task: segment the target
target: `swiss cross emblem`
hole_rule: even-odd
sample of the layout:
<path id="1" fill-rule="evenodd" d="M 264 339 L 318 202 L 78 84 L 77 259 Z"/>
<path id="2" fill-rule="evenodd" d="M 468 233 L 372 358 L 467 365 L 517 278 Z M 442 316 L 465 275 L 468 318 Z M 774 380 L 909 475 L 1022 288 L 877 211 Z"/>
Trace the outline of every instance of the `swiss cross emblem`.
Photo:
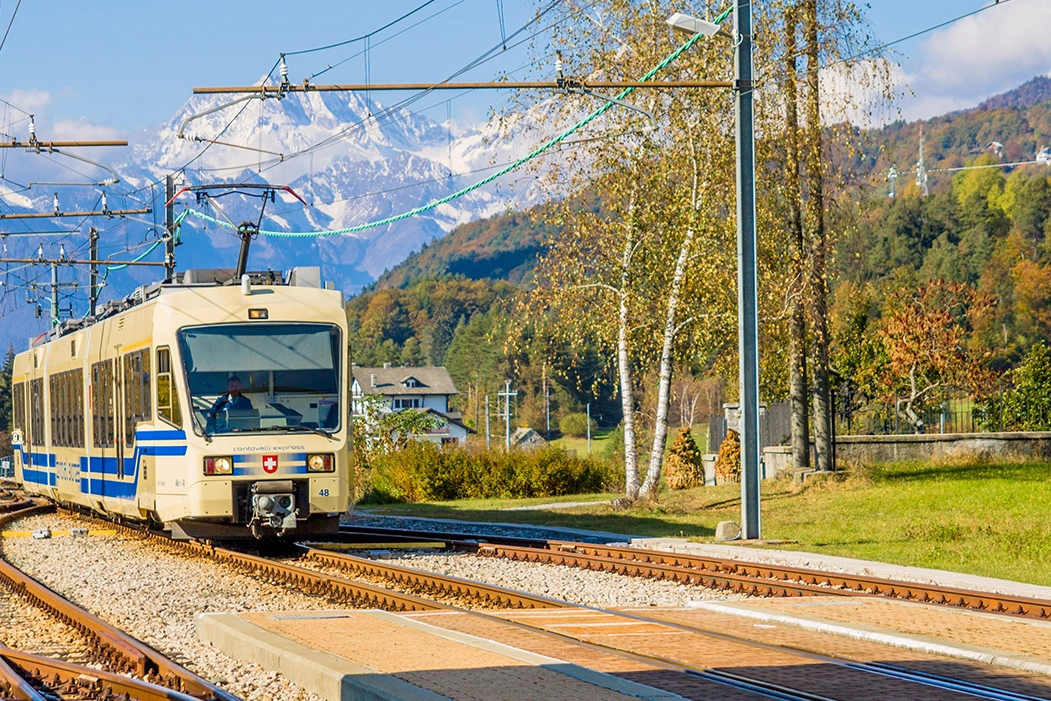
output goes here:
<path id="1" fill-rule="evenodd" d="M 269 474 L 272 474 L 276 472 L 278 468 L 278 457 L 275 455 L 267 455 L 263 457 L 262 464 L 264 471 Z"/>

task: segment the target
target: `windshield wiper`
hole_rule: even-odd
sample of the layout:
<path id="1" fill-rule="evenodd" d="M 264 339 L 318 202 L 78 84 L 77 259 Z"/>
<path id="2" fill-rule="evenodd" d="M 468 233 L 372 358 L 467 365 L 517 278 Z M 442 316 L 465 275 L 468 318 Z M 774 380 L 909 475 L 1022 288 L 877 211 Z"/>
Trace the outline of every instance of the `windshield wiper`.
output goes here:
<path id="1" fill-rule="evenodd" d="M 331 440 L 335 440 L 332 433 L 319 428 L 315 428 L 296 424 L 294 425 L 276 426 L 242 429 L 238 429 L 238 432 L 249 432 L 278 431 L 297 432 L 308 431 L 325 437 Z"/>

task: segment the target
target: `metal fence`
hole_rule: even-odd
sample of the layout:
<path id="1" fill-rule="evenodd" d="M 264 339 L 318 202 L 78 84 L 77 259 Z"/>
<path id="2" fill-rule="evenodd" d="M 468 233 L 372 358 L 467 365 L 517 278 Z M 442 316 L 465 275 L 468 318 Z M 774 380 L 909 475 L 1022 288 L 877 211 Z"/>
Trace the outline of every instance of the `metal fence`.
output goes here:
<path id="1" fill-rule="evenodd" d="M 776 402 L 762 405 L 760 413 L 759 422 L 759 435 L 760 449 L 770 446 L 787 444 L 790 440 L 791 434 L 791 406 L 787 403 Z M 712 415 L 709 420 L 709 449 L 712 453 L 717 452 L 723 441 L 730 426 L 725 413 Z"/>
<path id="2" fill-rule="evenodd" d="M 905 397 L 897 397 L 887 400 L 864 400 L 841 391 L 836 395 L 835 420 L 837 435 L 872 435 L 925 433 L 930 434 L 967 433 L 1030 430 L 1051 430 L 1051 405 L 1047 402 L 1029 402 L 1006 385 L 1002 385 L 980 399 L 963 390 L 948 389 L 913 407 L 910 417 Z"/>

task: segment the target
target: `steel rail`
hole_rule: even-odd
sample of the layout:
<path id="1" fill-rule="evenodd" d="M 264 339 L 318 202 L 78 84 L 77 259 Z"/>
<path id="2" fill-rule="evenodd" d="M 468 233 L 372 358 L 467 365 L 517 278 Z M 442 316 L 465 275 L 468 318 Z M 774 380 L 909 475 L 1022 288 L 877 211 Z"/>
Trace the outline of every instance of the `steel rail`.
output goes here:
<path id="1" fill-rule="evenodd" d="M 755 578 L 731 573 L 717 573 L 678 566 L 611 558 L 566 550 L 548 549 L 481 543 L 476 546 L 478 555 L 500 557 L 521 561 L 559 564 L 573 567 L 611 572 L 618 574 L 670 580 L 685 584 L 690 584 L 763 596 L 796 597 L 805 596 L 865 594 L 858 592 L 847 592 L 813 585 Z"/>
<path id="2" fill-rule="evenodd" d="M 549 548 L 603 558 L 613 562 L 629 564 L 634 567 L 674 568 L 675 572 L 707 572 L 715 574 L 743 576 L 758 581 L 786 582 L 817 588 L 821 593 L 874 596 L 954 607 L 1011 616 L 1042 620 L 1051 619 L 1051 601 L 1013 595 L 860 575 L 829 572 L 786 566 L 747 562 L 722 558 L 664 552 L 646 549 L 556 541 L 550 541 Z"/>
<path id="3" fill-rule="evenodd" d="M 90 613 L 52 590 L 0 557 L 0 581 L 11 590 L 97 642 L 100 646 L 99 655 L 113 668 L 128 672 L 151 682 L 155 681 L 196 698 L 217 701 L 241 701 L 235 696 L 222 690 L 143 643 Z M 3 514 L 0 518 L 0 527 L 15 520 L 51 509 L 52 504 L 42 503 L 28 508 Z"/>
<path id="4" fill-rule="evenodd" d="M 402 585 L 421 590 L 427 593 L 437 593 L 450 596 L 467 597 L 503 608 L 524 609 L 550 609 L 565 608 L 573 606 L 560 600 L 481 582 L 426 571 L 360 557 L 313 548 L 305 544 L 298 544 L 304 551 L 306 557 L 340 569 L 362 575 L 385 578 Z"/>
<path id="5" fill-rule="evenodd" d="M 629 575 L 660 578 L 766 596 L 802 596 L 809 595 L 882 597 L 1038 620 L 1051 620 L 1051 601 L 991 592 L 786 566 L 747 562 L 731 559 L 580 542 L 444 532 L 427 530 L 393 529 L 354 526 L 341 529 L 342 534 L 367 533 L 377 536 L 423 538 L 444 542 L 454 547 L 476 549 L 483 555 L 501 556 L 538 562 L 551 561 L 572 566 L 600 569 Z"/>
<path id="6" fill-rule="evenodd" d="M 117 696 L 123 699 L 134 699 L 138 701 L 201 701 L 197 697 L 134 678 L 111 672 L 73 664 L 0 646 L 0 691 L 4 691 L 5 681 L 11 690 L 7 693 L 20 701 L 47 701 L 57 697 L 50 695 L 45 695 L 35 689 L 26 676 L 39 680 L 52 689 L 61 685 L 65 688 L 62 698 L 110 698 Z"/>
<path id="7" fill-rule="evenodd" d="M 48 701 L 28 680 L 7 662 L 2 653 L 4 648 L 0 645 L 0 698 L 9 699 L 16 701 Z"/>

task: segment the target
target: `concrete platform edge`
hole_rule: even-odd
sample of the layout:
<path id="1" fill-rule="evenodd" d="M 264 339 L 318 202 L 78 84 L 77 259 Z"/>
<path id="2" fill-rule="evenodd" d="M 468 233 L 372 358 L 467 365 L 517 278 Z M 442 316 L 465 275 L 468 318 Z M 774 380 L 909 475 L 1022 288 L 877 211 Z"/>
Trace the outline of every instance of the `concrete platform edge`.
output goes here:
<path id="1" fill-rule="evenodd" d="M 879 643 L 923 653 L 940 655 L 1051 676 L 1051 661 L 1014 654 L 995 649 L 950 642 L 926 636 L 908 634 L 897 631 L 858 624 L 853 626 L 831 622 L 808 616 L 777 613 L 742 604 L 734 604 L 707 602 L 690 602 L 689 607 L 707 610 L 717 613 L 740 616 L 768 623 L 778 623 L 808 630 L 836 635 L 862 641 Z"/>
<path id="2" fill-rule="evenodd" d="M 499 654 L 531 665 L 538 666 L 592 685 L 622 694 L 652 701 L 674 701 L 685 698 L 673 693 L 620 678 L 606 673 L 593 670 L 560 660 L 469 634 L 443 628 L 409 617 L 378 610 L 368 610 L 366 614 L 438 637 Z"/>
<path id="3" fill-rule="evenodd" d="M 205 613 L 198 616 L 196 624 L 198 638 L 203 642 L 211 644 L 233 658 L 258 664 L 266 669 L 279 672 L 295 684 L 330 701 L 448 701 L 448 698 L 391 676 L 377 673 L 373 670 L 334 655 L 313 649 L 255 625 L 232 613 Z"/>

